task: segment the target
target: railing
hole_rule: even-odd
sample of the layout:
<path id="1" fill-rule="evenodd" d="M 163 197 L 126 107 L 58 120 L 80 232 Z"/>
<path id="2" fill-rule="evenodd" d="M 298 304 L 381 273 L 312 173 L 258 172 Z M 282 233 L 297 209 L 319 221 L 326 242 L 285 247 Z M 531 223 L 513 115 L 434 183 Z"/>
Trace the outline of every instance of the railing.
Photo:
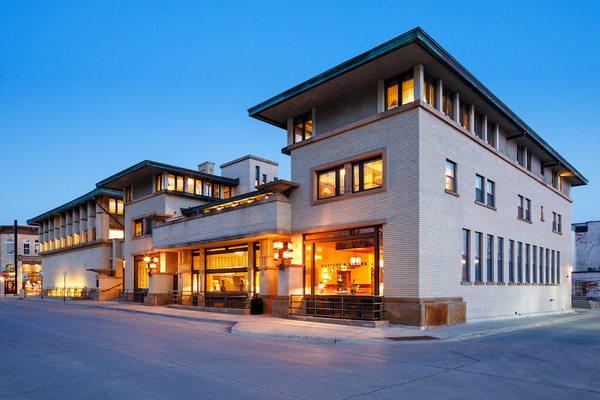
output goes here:
<path id="1" fill-rule="evenodd" d="M 599 283 L 596 281 L 576 281 L 572 283 L 572 300 L 595 301 L 600 301 L 600 292 Z"/>
<path id="2" fill-rule="evenodd" d="M 342 319 L 346 319 L 376 321 L 381 319 L 383 312 L 383 297 L 379 296 L 363 296 L 359 295 L 349 296 L 333 295 L 329 296 L 317 295 L 290 295 L 289 312 L 292 315 L 310 316 Z"/>
<path id="3" fill-rule="evenodd" d="M 87 287 L 53 287 L 51 288 L 44 289 L 39 292 L 40 297 L 55 298 L 83 299 L 85 299 L 88 297 L 88 292 Z"/>
<path id="4" fill-rule="evenodd" d="M 202 292 L 178 291 L 172 291 L 171 304 L 185 305 L 188 306 L 199 306 L 221 308 L 225 308 L 244 309 L 249 307 L 250 303 L 249 299 L 252 297 L 250 293 L 240 292 Z"/>
<path id="5" fill-rule="evenodd" d="M 136 290 L 125 290 L 119 292 L 119 302 L 140 303 L 144 303 L 147 295 L 147 290 L 143 289 Z"/>

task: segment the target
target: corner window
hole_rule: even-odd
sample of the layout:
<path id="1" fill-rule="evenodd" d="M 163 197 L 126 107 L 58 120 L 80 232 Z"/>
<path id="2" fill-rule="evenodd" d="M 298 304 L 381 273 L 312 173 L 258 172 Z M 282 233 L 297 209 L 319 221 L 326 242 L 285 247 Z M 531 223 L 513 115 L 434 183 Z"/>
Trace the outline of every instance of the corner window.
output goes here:
<path id="1" fill-rule="evenodd" d="M 312 112 L 309 112 L 301 116 L 294 119 L 294 129 L 293 142 L 296 143 L 309 139 L 313 134 L 313 129 Z"/>
<path id="2" fill-rule="evenodd" d="M 383 181 L 383 166 L 382 157 L 377 158 L 352 164 L 353 176 L 353 192 L 359 192 L 382 187 Z"/>
<path id="3" fill-rule="evenodd" d="M 411 71 L 400 76 L 388 80 L 385 84 L 385 109 L 389 110 L 408 103 L 414 101 L 414 80 L 412 71 Z"/>
<path id="4" fill-rule="evenodd" d="M 446 161 L 445 180 L 445 190 L 452 192 L 457 193 L 457 178 L 456 174 L 457 164 L 454 162 L 447 159 Z"/>
<path id="5" fill-rule="evenodd" d="M 342 166 L 335 169 L 319 172 L 317 176 L 318 184 L 318 199 L 323 199 L 338 196 L 344 193 L 345 179 L 345 167 Z"/>

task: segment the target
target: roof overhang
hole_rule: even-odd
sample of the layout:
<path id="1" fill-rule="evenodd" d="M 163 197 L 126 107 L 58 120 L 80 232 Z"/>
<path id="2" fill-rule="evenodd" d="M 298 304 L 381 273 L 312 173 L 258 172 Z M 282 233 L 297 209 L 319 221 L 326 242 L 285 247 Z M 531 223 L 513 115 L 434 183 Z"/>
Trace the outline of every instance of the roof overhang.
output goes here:
<path id="1" fill-rule="evenodd" d="M 588 180 L 499 99 L 424 31 L 420 28 L 415 28 L 401 35 L 316 76 L 248 109 L 250 116 L 278 127 L 286 129 L 288 118 L 297 116 L 346 96 L 352 95 L 357 89 L 394 76 L 419 64 L 423 65 L 426 72 L 443 80 L 445 89 L 460 92 L 462 100 L 475 105 L 478 111 L 487 114 L 490 119 L 506 127 L 513 127 L 505 133 L 526 145 L 548 155 L 547 159 L 541 160 L 545 163 L 556 162 L 572 172 L 571 182 L 574 186 L 587 184 Z"/>

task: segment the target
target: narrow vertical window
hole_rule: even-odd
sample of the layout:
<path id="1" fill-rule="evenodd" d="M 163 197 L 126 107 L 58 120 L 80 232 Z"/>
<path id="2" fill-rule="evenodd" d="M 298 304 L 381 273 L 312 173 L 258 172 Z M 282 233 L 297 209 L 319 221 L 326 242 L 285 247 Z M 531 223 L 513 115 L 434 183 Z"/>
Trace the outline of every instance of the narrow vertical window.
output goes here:
<path id="1" fill-rule="evenodd" d="M 402 103 L 403 105 L 411 102 L 414 101 L 414 80 L 412 76 L 406 76 L 402 81 Z"/>
<path id="2" fill-rule="evenodd" d="M 29 239 L 25 239 L 23 242 L 24 249 L 23 254 L 25 255 L 29 255 L 30 253 L 30 241 Z"/>
<path id="3" fill-rule="evenodd" d="M 514 240 L 509 240 L 509 258 L 508 262 L 509 270 L 509 282 L 514 283 L 515 281 L 514 260 Z"/>
<path id="4" fill-rule="evenodd" d="M 424 101 L 428 104 L 434 107 L 436 106 L 435 101 L 436 103 L 436 97 L 437 88 L 435 82 L 436 81 L 429 77 L 426 77 L 425 80 L 424 97 Z"/>
<path id="5" fill-rule="evenodd" d="M 524 167 L 525 165 L 525 154 L 526 150 L 525 147 L 521 146 L 522 145 L 517 144 L 517 163 L 522 166 Z"/>
<path id="6" fill-rule="evenodd" d="M 539 283 L 543 285 L 545 277 L 544 270 L 544 248 L 540 246 L 539 251 Z"/>
<path id="7" fill-rule="evenodd" d="M 492 181 L 488 179 L 487 182 L 486 194 L 487 198 L 487 205 L 491 207 L 495 207 L 495 182 Z"/>
<path id="8" fill-rule="evenodd" d="M 312 112 L 307 113 L 294 119 L 294 129 L 293 142 L 296 143 L 306 140 L 312 137 L 313 133 L 313 129 Z"/>
<path id="9" fill-rule="evenodd" d="M 260 185 L 260 177 L 261 175 L 260 166 L 256 165 L 258 166 L 255 166 L 255 187 Z"/>
<path id="10" fill-rule="evenodd" d="M 489 145 L 495 148 L 496 146 L 496 137 L 495 133 L 494 126 L 491 122 L 488 122 L 487 127 L 487 141 Z"/>
<path id="11" fill-rule="evenodd" d="M 164 178 L 163 174 L 160 174 L 155 176 L 155 192 L 159 192 L 163 190 L 164 190 Z"/>
<path id="12" fill-rule="evenodd" d="M 189 176 L 186 180 L 186 190 L 185 190 L 187 193 L 194 194 L 195 186 L 195 182 L 194 178 L 189 178 Z"/>
<path id="13" fill-rule="evenodd" d="M 556 283 L 560 285 L 561 281 L 561 270 L 560 255 L 560 251 L 557 251 L 556 254 L 556 258 L 557 270 L 556 279 L 557 277 Z"/>
<path id="14" fill-rule="evenodd" d="M 494 263 L 493 264 L 494 250 L 494 239 L 493 235 L 487 235 L 487 252 L 486 256 L 487 274 L 487 282 L 494 282 L 493 272 L 494 268 L 493 269 Z"/>
<path id="15" fill-rule="evenodd" d="M 524 209 L 525 219 L 527 221 L 531 221 L 531 200 L 529 199 L 525 199 L 525 211 Z"/>
<path id="16" fill-rule="evenodd" d="M 450 192 L 457 193 L 457 183 L 456 174 L 457 164 L 447 159 L 446 161 L 445 180 L 445 190 Z"/>
<path id="17" fill-rule="evenodd" d="M 185 191 L 184 190 L 184 180 L 183 176 L 176 176 L 176 191 L 181 192 Z"/>
<path id="18" fill-rule="evenodd" d="M 388 110 L 398 107 L 398 79 L 392 79 L 386 82 L 385 93 L 385 109 Z"/>
<path id="19" fill-rule="evenodd" d="M 462 282 L 470 282 L 470 231 L 466 229 L 462 229 L 462 260 L 461 264 L 462 270 Z"/>
<path id="20" fill-rule="evenodd" d="M 470 105 L 465 103 L 461 101 L 459 105 L 459 117 L 461 126 L 466 129 L 469 130 L 471 129 L 470 122 Z"/>
<path id="21" fill-rule="evenodd" d="M 520 195 L 518 195 L 518 200 L 517 204 L 518 210 L 518 216 L 517 214 L 518 219 L 524 219 L 524 197 Z"/>
<path id="22" fill-rule="evenodd" d="M 454 102 L 452 93 L 450 92 L 445 91 L 443 94 L 443 110 L 444 114 L 452 119 L 454 119 Z"/>
<path id="23" fill-rule="evenodd" d="M 504 238 L 500 237 L 498 237 L 497 242 L 497 282 L 504 282 Z"/>
<path id="24" fill-rule="evenodd" d="M 485 187 L 485 178 L 479 175 L 476 175 L 475 186 L 476 190 L 475 191 L 475 199 L 477 202 L 484 203 L 485 201 L 485 190 L 484 185 Z"/>
<path id="25" fill-rule="evenodd" d="M 474 238 L 474 248 L 475 252 L 474 257 L 475 279 L 476 282 L 482 282 L 482 260 L 483 256 L 482 239 L 482 232 L 476 232 Z"/>
<path id="26" fill-rule="evenodd" d="M 557 214 L 558 219 L 557 220 L 557 231 L 560 233 L 562 233 L 562 216 L 559 214 Z"/>
<path id="27" fill-rule="evenodd" d="M 545 272 L 546 276 L 545 283 L 548 284 L 550 283 L 550 251 L 547 247 L 546 249 Z"/>
<path id="28" fill-rule="evenodd" d="M 531 274 L 530 269 L 531 263 L 530 244 L 525 244 L 525 282 L 530 283 L 531 283 Z"/>
<path id="29" fill-rule="evenodd" d="M 532 154 L 530 151 L 526 151 L 526 169 L 531 172 L 532 170 Z"/>
<path id="30" fill-rule="evenodd" d="M 167 177 L 167 190 L 172 191 L 176 190 L 175 189 L 176 184 L 175 179 L 175 175 L 171 174 L 168 174 Z"/>
<path id="31" fill-rule="evenodd" d="M 523 246 L 522 242 L 518 242 L 517 245 L 517 278 L 519 283 L 523 283 Z"/>
<path id="32" fill-rule="evenodd" d="M 534 283 L 538 283 L 538 267 L 537 256 L 538 258 L 537 246 L 533 245 L 532 250 L 532 282 Z"/>
<path id="33" fill-rule="evenodd" d="M 475 124 L 474 129 L 475 133 L 478 138 L 483 140 L 484 139 L 483 135 L 484 119 L 484 115 L 480 114 L 475 114 Z"/>
<path id="34" fill-rule="evenodd" d="M 556 274 L 557 272 L 555 254 L 555 250 L 552 250 L 551 253 L 551 265 L 552 269 L 551 276 L 551 283 L 554 284 L 556 283 Z"/>
<path id="35" fill-rule="evenodd" d="M 552 170 L 551 181 L 552 186 L 556 189 L 558 189 L 558 172 L 554 170 Z"/>

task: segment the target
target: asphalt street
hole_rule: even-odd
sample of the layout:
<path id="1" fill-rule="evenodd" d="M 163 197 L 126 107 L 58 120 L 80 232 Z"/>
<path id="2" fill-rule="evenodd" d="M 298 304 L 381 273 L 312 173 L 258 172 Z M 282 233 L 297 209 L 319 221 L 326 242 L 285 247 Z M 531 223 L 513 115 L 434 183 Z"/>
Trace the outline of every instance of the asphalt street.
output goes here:
<path id="1" fill-rule="evenodd" d="M 600 314 L 575 321 L 462 341 L 397 342 L 387 341 L 366 344 L 316 343 L 239 336 L 229 333 L 230 324 L 223 322 L 200 322 L 85 307 L 71 304 L 0 301 L 0 399 L 338 399 L 600 399 Z"/>

